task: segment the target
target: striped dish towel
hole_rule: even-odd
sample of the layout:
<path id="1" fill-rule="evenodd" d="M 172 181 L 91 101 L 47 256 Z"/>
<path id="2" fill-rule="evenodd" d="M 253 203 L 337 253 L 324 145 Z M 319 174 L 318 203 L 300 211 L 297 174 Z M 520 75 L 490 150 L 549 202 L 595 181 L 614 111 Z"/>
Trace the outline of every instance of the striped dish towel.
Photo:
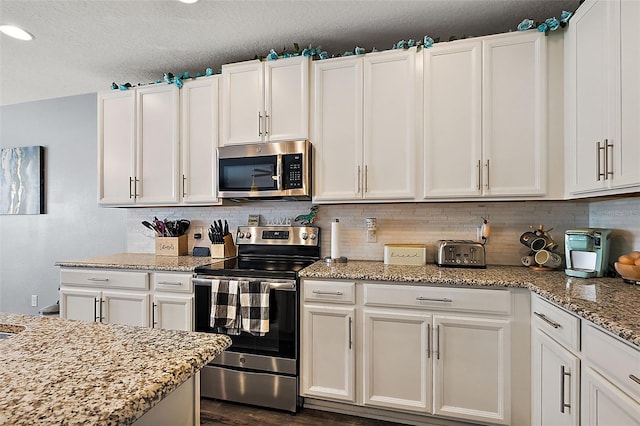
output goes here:
<path id="1" fill-rule="evenodd" d="M 212 280 L 212 290 L 211 299 L 212 305 L 210 321 L 210 326 L 217 329 L 222 328 L 225 333 L 232 335 L 239 335 L 241 326 L 240 316 L 241 312 L 238 308 L 239 302 L 239 282 L 232 280 Z"/>
<path id="2" fill-rule="evenodd" d="M 241 327 L 242 331 L 246 331 L 256 336 L 263 336 L 269 332 L 269 297 L 270 287 L 268 282 L 252 281 L 240 281 L 239 283 Z"/>

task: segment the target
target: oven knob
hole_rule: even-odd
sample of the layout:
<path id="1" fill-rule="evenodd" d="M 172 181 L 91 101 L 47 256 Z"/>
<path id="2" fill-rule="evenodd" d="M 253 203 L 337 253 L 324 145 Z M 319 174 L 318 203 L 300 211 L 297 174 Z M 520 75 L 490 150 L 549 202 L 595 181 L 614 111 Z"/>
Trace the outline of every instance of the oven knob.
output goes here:
<path id="1" fill-rule="evenodd" d="M 238 238 L 244 238 L 244 235 L 246 235 L 242 232 L 238 232 Z"/>
<path id="2" fill-rule="evenodd" d="M 251 236 L 251 233 L 249 232 L 248 231 L 245 235 L 245 236 L 248 240 Z"/>
<path id="3" fill-rule="evenodd" d="M 239 359 L 240 363 L 244 364 L 246 361 L 244 357 L 240 357 Z"/>
<path id="4" fill-rule="evenodd" d="M 305 232 L 304 231 L 301 235 L 301 237 L 303 240 L 307 240 L 308 236 L 309 235 Z"/>
<path id="5" fill-rule="evenodd" d="M 316 238 L 316 234 L 310 234 L 309 238 L 312 240 L 315 240 Z"/>

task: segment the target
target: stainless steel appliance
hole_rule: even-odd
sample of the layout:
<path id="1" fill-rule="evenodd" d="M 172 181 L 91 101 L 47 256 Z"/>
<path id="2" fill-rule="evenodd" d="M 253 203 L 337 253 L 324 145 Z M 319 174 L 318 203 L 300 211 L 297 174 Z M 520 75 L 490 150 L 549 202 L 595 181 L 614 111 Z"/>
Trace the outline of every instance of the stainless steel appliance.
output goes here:
<path id="1" fill-rule="evenodd" d="M 607 229 L 593 228 L 566 230 L 565 237 L 566 275 L 571 276 L 584 278 L 597 277 L 601 277 L 605 275 L 608 269 L 608 263 L 610 239 L 611 230 Z"/>
<path id="2" fill-rule="evenodd" d="M 457 267 L 465 267 L 486 268 L 485 247 L 481 243 L 468 240 L 438 240 L 435 257 L 435 262 L 438 266 Z"/>
<path id="3" fill-rule="evenodd" d="M 243 226 L 237 229 L 238 258 L 215 263 L 195 269 L 195 330 L 202 332 L 220 332 L 210 326 L 212 283 L 214 279 L 254 280 L 269 283 L 269 332 L 261 338 L 244 332 L 237 336 L 230 336 L 233 344 L 210 364 L 204 367 L 201 374 L 201 396 L 256 405 L 296 412 L 298 407 L 299 303 L 299 286 L 298 271 L 320 259 L 319 229 L 315 227 Z"/>
<path id="4" fill-rule="evenodd" d="M 227 146 L 218 148 L 218 194 L 220 198 L 243 199 L 286 199 L 307 200 L 311 198 L 312 154 L 311 143 L 307 141 L 280 142 Z"/>

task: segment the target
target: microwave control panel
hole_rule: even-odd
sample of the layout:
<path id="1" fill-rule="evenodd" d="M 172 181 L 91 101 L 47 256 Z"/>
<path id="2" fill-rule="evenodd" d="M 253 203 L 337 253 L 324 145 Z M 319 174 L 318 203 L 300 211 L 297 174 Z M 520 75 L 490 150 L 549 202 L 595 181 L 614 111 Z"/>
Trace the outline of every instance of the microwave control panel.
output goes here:
<path id="1" fill-rule="evenodd" d="M 287 154 L 282 156 L 283 170 L 283 189 L 297 189 L 303 187 L 303 154 Z"/>

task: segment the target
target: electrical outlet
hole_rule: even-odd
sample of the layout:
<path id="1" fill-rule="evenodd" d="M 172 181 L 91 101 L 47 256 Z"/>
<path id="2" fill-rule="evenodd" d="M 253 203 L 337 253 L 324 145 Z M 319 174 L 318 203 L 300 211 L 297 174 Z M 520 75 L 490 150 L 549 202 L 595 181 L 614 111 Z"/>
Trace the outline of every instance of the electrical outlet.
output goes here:
<path id="1" fill-rule="evenodd" d="M 31 298 L 31 306 L 33 307 L 37 307 L 38 305 L 38 296 L 36 295 L 32 295 Z"/>

